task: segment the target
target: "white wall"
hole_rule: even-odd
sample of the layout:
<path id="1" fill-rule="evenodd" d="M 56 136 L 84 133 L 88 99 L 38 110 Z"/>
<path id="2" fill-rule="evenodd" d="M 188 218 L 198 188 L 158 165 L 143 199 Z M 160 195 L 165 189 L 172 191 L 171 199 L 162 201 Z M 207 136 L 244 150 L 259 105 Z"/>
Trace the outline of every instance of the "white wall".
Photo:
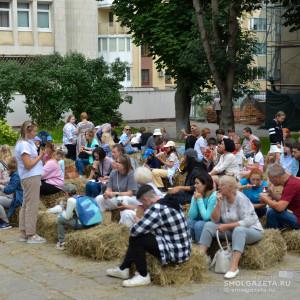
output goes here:
<path id="1" fill-rule="evenodd" d="M 162 119 L 166 119 L 175 118 L 175 105 L 174 101 L 175 95 L 175 90 L 171 90 L 149 91 L 141 91 L 129 91 L 125 93 L 133 97 L 132 104 L 126 103 L 122 103 L 119 110 L 122 114 L 122 118 L 127 121 L 141 120 Z"/>
<path id="2" fill-rule="evenodd" d="M 21 95 L 17 94 L 19 95 L 14 95 L 15 100 L 11 102 L 10 107 L 15 111 L 12 113 L 8 113 L 7 116 L 7 121 L 9 125 L 14 126 L 20 126 L 25 120 L 29 120 L 30 118 L 30 116 L 26 114 L 25 103 L 24 104 L 25 99 L 25 95 Z"/>

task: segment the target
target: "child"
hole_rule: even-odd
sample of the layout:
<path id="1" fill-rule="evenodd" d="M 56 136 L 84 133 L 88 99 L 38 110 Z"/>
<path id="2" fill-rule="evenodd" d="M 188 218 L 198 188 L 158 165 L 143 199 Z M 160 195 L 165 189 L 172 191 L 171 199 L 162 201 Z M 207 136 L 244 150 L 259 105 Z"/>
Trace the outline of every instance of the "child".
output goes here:
<path id="1" fill-rule="evenodd" d="M 42 139 L 38 136 L 35 136 L 33 140 L 35 145 L 37 149 L 37 152 L 39 155 L 40 151 Z"/>
<path id="2" fill-rule="evenodd" d="M 64 179 L 65 175 L 65 169 L 64 154 L 63 150 L 59 149 L 56 152 L 55 157 L 60 167 L 62 176 Z"/>
<path id="3" fill-rule="evenodd" d="M 0 229 L 6 229 L 11 228 L 8 220 L 15 212 L 16 208 L 22 205 L 23 199 L 23 192 L 20 178 L 17 171 L 17 161 L 13 156 L 8 162 L 8 169 L 10 177 L 10 180 L 6 186 L 0 184 L 0 189 L 4 194 L 8 195 L 13 194 L 13 198 L 9 197 L 2 196 L 0 199 Z M 8 212 L 6 216 L 4 208 L 8 208 Z"/>

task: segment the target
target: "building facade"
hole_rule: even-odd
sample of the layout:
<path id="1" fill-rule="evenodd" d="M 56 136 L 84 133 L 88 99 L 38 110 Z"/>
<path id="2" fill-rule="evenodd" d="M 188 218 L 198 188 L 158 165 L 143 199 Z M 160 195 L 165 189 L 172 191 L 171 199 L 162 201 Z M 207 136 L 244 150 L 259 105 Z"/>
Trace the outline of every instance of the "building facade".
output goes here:
<path id="1" fill-rule="evenodd" d="M 97 45 L 97 5 L 96 1 L 75 0 L 0 0 L 0 55 L 1 59 L 30 57 L 30 56 L 51 54 L 57 52 L 63 55 L 69 52 L 79 52 L 90 58 L 95 58 L 98 56 Z"/>

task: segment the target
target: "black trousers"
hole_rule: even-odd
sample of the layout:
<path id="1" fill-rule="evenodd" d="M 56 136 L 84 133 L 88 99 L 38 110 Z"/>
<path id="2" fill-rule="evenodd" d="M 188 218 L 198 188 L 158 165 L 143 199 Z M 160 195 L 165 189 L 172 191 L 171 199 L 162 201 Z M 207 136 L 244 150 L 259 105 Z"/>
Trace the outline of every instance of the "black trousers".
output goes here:
<path id="1" fill-rule="evenodd" d="M 40 195 L 51 195 L 62 191 L 62 190 L 53 185 L 50 184 L 45 182 L 46 181 L 42 181 L 41 184 L 40 191 Z"/>
<path id="2" fill-rule="evenodd" d="M 65 145 L 68 151 L 66 155 L 66 158 L 68 158 L 74 161 L 76 161 L 76 144 L 68 144 L 66 145 Z"/>
<path id="3" fill-rule="evenodd" d="M 149 233 L 144 235 L 129 238 L 129 245 L 123 262 L 120 267 L 121 271 L 127 268 L 130 268 L 133 263 L 135 264 L 136 268 L 140 275 L 146 276 L 148 272 L 147 273 L 146 252 L 147 252 L 154 256 L 160 260 L 160 253 L 156 239 L 154 235 Z"/>

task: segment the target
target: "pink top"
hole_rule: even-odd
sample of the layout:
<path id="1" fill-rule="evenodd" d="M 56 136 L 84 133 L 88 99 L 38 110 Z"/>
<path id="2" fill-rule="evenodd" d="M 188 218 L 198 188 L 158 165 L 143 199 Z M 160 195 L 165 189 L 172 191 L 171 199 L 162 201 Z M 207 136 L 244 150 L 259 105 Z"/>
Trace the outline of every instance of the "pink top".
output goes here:
<path id="1" fill-rule="evenodd" d="M 42 180 L 45 180 L 46 182 L 47 183 L 55 186 L 60 189 L 62 189 L 64 186 L 64 180 L 60 167 L 58 163 L 55 159 L 51 159 L 47 161 L 43 167 Z"/>

